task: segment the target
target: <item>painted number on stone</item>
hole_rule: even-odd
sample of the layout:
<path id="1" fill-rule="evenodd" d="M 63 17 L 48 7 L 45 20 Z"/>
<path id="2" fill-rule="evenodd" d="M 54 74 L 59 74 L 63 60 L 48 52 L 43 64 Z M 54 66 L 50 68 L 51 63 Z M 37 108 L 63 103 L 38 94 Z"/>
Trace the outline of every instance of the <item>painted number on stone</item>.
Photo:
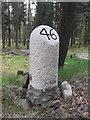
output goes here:
<path id="1" fill-rule="evenodd" d="M 57 36 L 53 33 L 52 32 L 53 29 L 52 28 L 49 32 L 51 33 L 49 35 L 44 27 L 40 32 L 41 35 L 45 35 L 49 38 L 47 39 L 50 40 L 50 35 L 52 39 L 56 40 L 57 38 Z"/>

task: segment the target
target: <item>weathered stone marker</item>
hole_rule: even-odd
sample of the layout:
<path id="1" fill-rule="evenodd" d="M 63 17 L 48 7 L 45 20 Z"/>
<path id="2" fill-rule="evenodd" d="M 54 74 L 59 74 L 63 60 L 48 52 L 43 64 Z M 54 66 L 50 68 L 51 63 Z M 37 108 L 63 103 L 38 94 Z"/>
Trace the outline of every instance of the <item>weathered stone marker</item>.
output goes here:
<path id="1" fill-rule="evenodd" d="M 45 25 L 41 25 L 41 26 L 35 28 L 32 32 L 30 38 L 30 74 L 32 79 L 31 79 L 28 87 L 27 96 L 27 100 L 34 104 L 41 104 L 46 103 L 46 102 L 54 99 L 60 96 L 58 85 L 58 65 L 59 47 L 59 37 L 57 33 L 54 29 L 50 27 Z"/>

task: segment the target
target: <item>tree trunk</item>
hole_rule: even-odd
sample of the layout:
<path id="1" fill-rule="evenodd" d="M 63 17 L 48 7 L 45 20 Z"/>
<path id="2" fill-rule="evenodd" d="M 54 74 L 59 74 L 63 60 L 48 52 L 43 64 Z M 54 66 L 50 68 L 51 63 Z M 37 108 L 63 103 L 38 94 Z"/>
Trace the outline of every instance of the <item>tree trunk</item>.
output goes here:
<path id="1" fill-rule="evenodd" d="M 85 30 L 84 41 L 84 45 L 88 44 L 87 43 L 87 19 L 85 22 Z"/>
<path id="2" fill-rule="evenodd" d="M 5 45 L 8 45 L 8 31 L 5 31 Z"/>
<path id="3" fill-rule="evenodd" d="M 60 36 L 60 43 L 59 48 L 60 46 L 59 53 L 59 67 L 63 67 L 64 66 L 64 62 L 67 54 L 68 48 L 70 37 L 71 32 L 72 30 L 72 26 L 74 15 L 76 3 L 71 2 L 69 3 L 70 2 L 68 2 L 62 3 L 62 4 L 61 8 L 62 6 L 62 10 L 61 23 L 60 28 L 58 32 Z"/>
<path id="4" fill-rule="evenodd" d="M 5 31 L 3 27 L 3 24 L 2 27 L 2 39 L 3 47 L 5 50 Z"/>
<path id="5" fill-rule="evenodd" d="M 78 44 L 78 48 L 80 48 L 82 36 L 81 33 L 82 35 L 82 22 L 80 22 L 80 32 Z"/>
<path id="6" fill-rule="evenodd" d="M 14 26 L 12 26 L 12 46 L 14 44 L 15 38 L 15 33 Z"/>
<path id="7" fill-rule="evenodd" d="M 3 46 L 2 46 L 5 50 L 5 32 L 4 25 L 4 21 L 3 18 L 4 20 L 3 16 L 4 18 L 3 13 L 2 11 L 2 42 Z M 3 12 L 3 7 L 2 10 Z"/>
<path id="8" fill-rule="evenodd" d="M 11 33 L 10 27 L 9 25 L 8 32 L 8 37 L 9 41 L 8 46 L 11 46 L 11 38 L 10 31 Z"/>
<path id="9" fill-rule="evenodd" d="M 10 14 L 9 3 L 8 5 L 8 16 L 9 20 L 8 31 L 8 39 L 9 41 L 8 46 L 11 46 L 11 35 L 10 22 Z"/>
<path id="10" fill-rule="evenodd" d="M 27 49 L 29 49 L 29 38 L 27 41 Z"/>
<path id="11" fill-rule="evenodd" d="M 18 30 L 16 28 L 16 48 L 18 49 L 19 48 L 18 45 Z"/>
<path id="12" fill-rule="evenodd" d="M 19 25 L 19 43 L 21 43 L 21 27 Z"/>
<path id="13" fill-rule="evenodd" d="M 87 43 L 88 41 L 87 45 L 89 43 L 90 45 L 90 17 L 88 20 L 88 38 L 87 41 L 88 39 Z"/>
<path id="14" fill-rule="evenodd" d="M 71 41 L 70 46 L 72 47 L 73 46 L 74 36 L 74 32 L 72 30 L 71 37 Z"/>
<path id="15" fill-rule="evenodd" d="M 25 47 L 26 43 L 26 35 L 25 31 L 26 27 L 25 28 L 25 23 L 23 23 L 23 44 Z"/>

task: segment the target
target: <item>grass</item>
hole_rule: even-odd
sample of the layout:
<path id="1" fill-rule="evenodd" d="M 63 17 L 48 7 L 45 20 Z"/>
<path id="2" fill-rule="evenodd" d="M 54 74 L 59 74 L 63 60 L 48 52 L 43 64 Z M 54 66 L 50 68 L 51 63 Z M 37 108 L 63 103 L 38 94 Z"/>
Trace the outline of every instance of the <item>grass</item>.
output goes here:
<path id="1" fill-rule="evenodd" d="M 10 55 L 4 55 L 3 53 L 3 57 L 2 60 L 3 58 L 2 63 L 2 70 L 4 74 L 9 74 L 13 73 L 16 74 L 18 70 L 23 70 L 24 72 L 29 70 L 27 69 L 29 68 L 28 65 L 29 61 L 29 57 L 25 56 L 13 56 L 9 54 Z"/>
<path id="2" fill-rule="evenodd" d="M 3 86 L 8 85 L 22 86 L 23 82 L 23 78 L 24 79 L 22 75 L 19 76 L 15 74 L 5 74 L 7 75 L 3 75 L 2 78 L 2 84 Z"/>
<path id="3" fill-rule="evenodd" d="M 24 72 L 28 72 L 29 70 L 29 57 L 27 56 L 17 56 L 7 55 L 3 54 L 2 66 L 3 70 L 1 71 L 3 71 L 2 80 L 2 85 L 8 85 L 10 84 L 20 86 L 18 85 L 22 85 L 22 81 L 24 81 L 21 79 L 24 79 L 23 76 L 18 76 L 17 73 L 18 70 L 23 70 Z M 63 80 L 68 80 L 72 78 L 73 77 L 87 75 L 88 71 L 88 60 L 83 60 L 78 58 L 74 56 L 75 57 L 71 58 L 68 56 L 65 61 L 65 63 L 64 68 L 59 69 L 59 78 Z"/>
<path id="4" fill-rule="evenodd" d="M 19 55 L 15 55 L 7 54 L 3 53 L 2 56 L 2 68 L 3 74 L 2 72 L 2 77 L 0 77 L 0 86 L 1 84 L 4 85 L 18 85 L 16 86 L 22 85 L 22 81 L 24 81 L 21 79 L 24 79 L 23 76 L 18 76 L 17 73 L 18 70 L 23 70 L 21 71 L 28 72 L 29 70 L 29 56 Z M 88 60 L 82 60 L 78 58 L 75 56 L 72 57 L 74 58 L 70 58 L 71 53 L 72 55 L 76 55 L 78 53 L 83 53 L 81 52 L 85 53 L 88 52 L 88 48 L 83 47 L 81 48 L 77 48 L 71 47 L 73 48 L 69 48 L 68 54 L 66 60 L 65 59 L 65 64 L 64 68 L 59 69 L 59 78 L 63 80 L 68 80 L 74 77 L 78 76 L 82 76 L 87 75 L 88 71 Z M 1 62 L 1 57 L 0 60 Z"/>
<path id="5" fill-rule="evenodd" d="M 88 74 L 88 60 L 84 60 L 74 57 L 76 58 L 69 58 L 67 57 L 65 61 L 65 65 L 64 68 L 59 69 L 59 78 L 63 80 L 68 80 L 74 77 L 79 77 L 82 76 L 80 77 L 85 76 Z"/>
<path id="6" fill-rule="evenodd" d="M 88 53 L 88 47 L 84 47 L 82 46 L 81 48 L 75 47 L 69 47 L 69 49 L 67 55 L 67 59 L 66 57 L 64 68 L 59 69 L 59 74 L 58 72 L 59 76 L 59 79 L 66 80 L 68 80 L 74 77 L 78 78 L 79 77 L 88 76 L 89 67 L 88 67 L 90 63 L 90 61 L 89 60 L 85 60 L 77 58 L 76 56 L 81 53 Z M 71 54 L 73 56 L 74 57 L 70 58 Z"/>
<path id="7" fill-rule="evenodd" d="M 7 55 L 3 54 L 2 67 L 2 72 L 3 70 L 2 77 L 2 85 L 11 85 L 9 84 L 20 86 L 18 85 L 22 85 L 22 82 L 24 78 L 22 78 L 24 77 L 20 75 L 20 76 L 17 75 L 17 71 L 20 70 L 24 72 L 28 72 L 29 70 L 28 71 L 29 67 L 29 64 L 28 66 L 29 61 L 29 57 L 27 56 L 17 56 Z"/>

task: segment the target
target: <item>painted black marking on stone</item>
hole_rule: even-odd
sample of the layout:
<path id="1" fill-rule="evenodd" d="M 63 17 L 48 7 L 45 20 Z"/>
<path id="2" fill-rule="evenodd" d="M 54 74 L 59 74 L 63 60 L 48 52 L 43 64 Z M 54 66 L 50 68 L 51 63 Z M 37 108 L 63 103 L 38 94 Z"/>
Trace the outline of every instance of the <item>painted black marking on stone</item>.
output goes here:
<path id="1" fill-rule="evenodd" d="M 49 37 L 50 35 L 52 39 L 56 40 L 57 38 L 57 36 L 53 33 L 52 32 L 53 29 L 50 30 L 50 34 L 49 35 L 44 27 L 40 32 L 41 35 L 46 35 L 50 41 L 50 39 Z M 43 33 L 44 30 L 45 33 Z"/>
<path id="2" fill-rule="evenodd" d="M 50 35 L 52 39 L 56 40 L 57 38 L 57 36 L 53 33 L 51 33 L 51 31 L 54 29 L 51 29 L 50 32 Z"/>
<path id="3" fill-rule="evenodd" d="M 42 35 L 46 35 L 50 41 L 49 35 L 46 30 L 47 29 L 43 28 L 40 33 Z M 46 34 L 43 33 L 44 30 Z"/>

